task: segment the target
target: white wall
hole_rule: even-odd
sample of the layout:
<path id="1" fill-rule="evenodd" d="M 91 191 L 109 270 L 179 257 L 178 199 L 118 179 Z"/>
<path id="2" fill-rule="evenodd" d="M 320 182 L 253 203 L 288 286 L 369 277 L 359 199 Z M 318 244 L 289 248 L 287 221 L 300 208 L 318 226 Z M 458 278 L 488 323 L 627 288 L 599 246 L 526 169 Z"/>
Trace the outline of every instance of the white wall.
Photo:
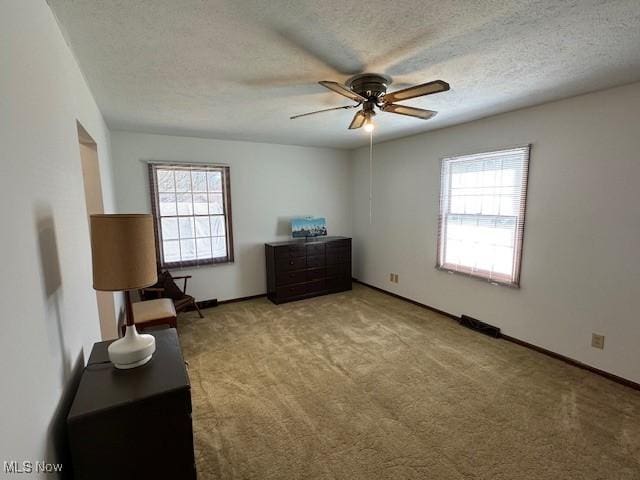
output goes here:
<path id="1" fill-rule="evenodd" d="M 57 460 L 63 455 L 62 446 L 65 402 L 93 342 L 100 340 L 95 293 L 92 288 L 89 231 L 86 213 L 76 121 L 80 121 L 97 143 L 107 212 L 113 207 L 109 143 L 109 133 L 89 90 L 48 6 L 42 1 L 24 1 L 3 1 L 0 6 L 0 192 L 2 271 L 0 278 L 2 329 L 0 336 L 0 378 L 3 384 L 0 399 L 0 460 Z M 37 478 L 36 474 L 23 477 Z"/>
<path id="2" fill-rule="evenodd" d="M 266 277 L 264 259 L 264 243 L 290 237 L 289 220 L 291 216 L 310 215 L 326 217 L 329 235 L 351 235 L 351 164 L 348 151 L 320 148 L 316 148 L 121 132 L 112 132 L 112 141 L 117 207 L 121 213 L 150 212 L 150 203 L 147 166 L 142 160 L 156 160 L 186 162 L 210 162 L 230 165 L 235 260 L 234 264 L 225 264 L 178 270 L 194 276 L 189 285 L 189 292 L 199 300 L 215 298 L 224 300 L 266 293 Z"/>
<path id="3" fill-rule="evenodd" d="M 360 280 L 457 315 L 464 313 L 501 327 L 504 333 L 634 381 L 640 381 L 640 327 L 637 304 L 640 295 L 640 119 L 640 83 L 534 107 L 374 146 L 374 224 L 369 225 L 369 193 L 368 148 L 354 151 L 353 191 L 354 213 L 354 276 Z M 435 270 L 440 158 L 451 155 L 477 152 L 532 142 L 521 289 L 517 290 Z M 592 331 L 606 335 L 604 351 L 589 347 Z M 390 271 L 400 275 L 399 285 L 388 281 Z"/>

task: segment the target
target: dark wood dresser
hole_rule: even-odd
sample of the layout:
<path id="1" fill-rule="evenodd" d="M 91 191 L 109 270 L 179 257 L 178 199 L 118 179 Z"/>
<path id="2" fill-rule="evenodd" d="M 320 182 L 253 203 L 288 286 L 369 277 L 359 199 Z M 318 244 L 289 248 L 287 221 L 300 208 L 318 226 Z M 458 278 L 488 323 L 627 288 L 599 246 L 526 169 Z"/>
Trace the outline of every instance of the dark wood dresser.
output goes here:
<path id="1" fill-rule="evenodd" d="M 150 332 L 156 337 L 156 351 L 150 361 L 143 366 L 128 370 L 117 370 L 108 360 L 107 347 L 111 342 L 96 343 L 81 378 L 79 386 L 67 419 L 68 433 L 75 480 L 97 480 L 196 479 L 191 412 L 190 384 L 175 329 L 169 328 Z"/>
<path id="2" fill-rule="evenodd" d="M 319 237 L 313 238 L 269 243 L 265 244 L 267 279 L 267 295 L 270 300 L 277 304 L 351 289 L 351 239 L 346 237 Z"/>

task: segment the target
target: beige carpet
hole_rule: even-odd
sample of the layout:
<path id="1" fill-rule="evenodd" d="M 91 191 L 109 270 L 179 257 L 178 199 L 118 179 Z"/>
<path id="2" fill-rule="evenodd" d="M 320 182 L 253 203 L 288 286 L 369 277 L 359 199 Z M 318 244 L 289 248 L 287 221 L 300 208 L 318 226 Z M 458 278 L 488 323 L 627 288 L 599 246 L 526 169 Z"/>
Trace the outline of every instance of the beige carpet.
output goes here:
<path id="1" fill-rule="evenodd" d="M 640 393 L 504 340 L 494 340 L 463 328 L 451 320 L 357 284 L 354 291 L 278 306 L 262 299 L 224 305 L 205 312 L 205 320 L 189 314 L 181 318 L 180 335 L 185 357 L 190 363 L 197 465 L 200 479 L 444 479 L 541 480 L 640 479 Z"/>

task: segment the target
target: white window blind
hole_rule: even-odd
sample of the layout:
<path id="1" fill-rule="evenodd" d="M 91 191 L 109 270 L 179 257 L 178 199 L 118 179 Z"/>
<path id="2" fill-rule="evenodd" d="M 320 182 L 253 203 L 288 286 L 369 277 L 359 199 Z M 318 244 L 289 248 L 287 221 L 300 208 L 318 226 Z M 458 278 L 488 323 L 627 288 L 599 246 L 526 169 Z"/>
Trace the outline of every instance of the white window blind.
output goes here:
<path id="1" fill-rule="evenodd" d="M 149 167 L 151 198 L 156 225 L 156 239 L 159 263 L 162 268 L 182 267 L 233 261 L 233 250 L 229 166 L 151 163 Z"/>
<path id="2" fill-rule="evenodd" d="M 519 287 L 530 145 L 520 147 L 497 151 L 446 158 L 442 160 L 441 175 L 441 191 L 438 242 L 438 268 L 482 278 L 496 283 Z"/>

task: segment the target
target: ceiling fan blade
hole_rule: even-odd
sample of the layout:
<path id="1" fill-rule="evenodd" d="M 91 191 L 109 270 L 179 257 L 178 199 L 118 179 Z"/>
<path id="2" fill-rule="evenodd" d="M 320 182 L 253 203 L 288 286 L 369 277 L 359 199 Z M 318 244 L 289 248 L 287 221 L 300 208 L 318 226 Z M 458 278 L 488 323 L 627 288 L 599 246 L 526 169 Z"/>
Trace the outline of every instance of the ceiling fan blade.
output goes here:
<path id="1" fill-rule="evenodd" d="M 393 104 L 384 104 L 381 108 L 383 111 L 393 113 L 419 118 L 424 120 L 428 120 L 437 114 L 437 112 L 418 108 L 401 105 Z"/>
<path id="2" fill-rule="evenodd" d="M 347 106 L 343 106 L 325 109 L 302 114 L 295 115 L 290 117 L 290 119 L 294 119 L 302 117 L 316 114 L 331 111 L 345 109 L 350 109 L 359 107 L 359 105 L 349 105 Z"/>
<path id="3" fill-rule="evenodd" d="M 331 81 L 321 81 L 318 83 L 328 89 L 353 100 L 360 103 L 365 102 L 367 99 L 356 93 L 352 91 L 347 87 L 339 83 Z"/>
<path id="4" fill-rule="evenodd" d="M 364 125 L 366 118 L 366 116 L 362 110 L 359 110 L 355 115 L 351 123 L 348 128 L 351 129 L 356 129 L 360 128 Z"/>
<path id="5" fill-rule="evenodd" d="M 384 95 L 382 99 L 385 103 L 392 103 L 397 101 L 401 101 L 418 97 L 446 91 L 450 89 L 449 84 L 441 80 L 434 81 L 393 92 Z"/>

